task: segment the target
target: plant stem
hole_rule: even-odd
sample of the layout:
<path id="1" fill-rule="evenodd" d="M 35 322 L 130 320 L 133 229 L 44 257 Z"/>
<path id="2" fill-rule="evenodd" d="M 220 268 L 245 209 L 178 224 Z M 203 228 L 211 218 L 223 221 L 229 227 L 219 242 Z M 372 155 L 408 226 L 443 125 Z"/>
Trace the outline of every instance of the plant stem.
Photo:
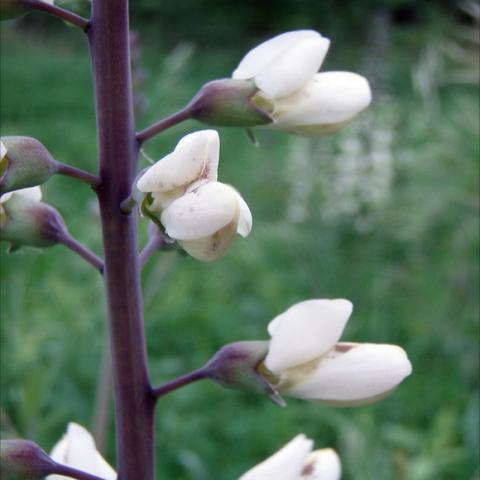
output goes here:
<path id="1" fill-rule="evenodd" d="M 45 12 L 63 20 L 79 28 L 85 32 L 89 29 L 90 25 L 90 21 L 85 18 L 67 10 L 54 5 L 52 5 L 42 0 L 22 0 L 23 5 L 29 8 Z"/>
<path id="2" fill-rule="evenodd" d="M 188 106 L 169 116 L 164 118 L 150 126 L 141 131 L 136 135 L 137 141 L 139 145 L 143 144 L 145 141 L 175 125 L 180 123 L 185 120 L 191 118 L 191 112 Z"/>
<path id="3" fill-rule="evenodd" d="M 196 370 L 185 375 L 179 377 L 158 387 L 152 389 L 153 396 L 157 399 L 173 391 L 186 385 L 190 384 L 199 380 L 207 378 L 208 372 L 203 368 L 201 368 Z"/>
<path id="4" fill-rule="evenodd" d="M 98 188 L 101 182 L 99 177 L 90 173 L 69 165 L 57 162 L 57 173 L 63 175 L 78 179 L 90 185 L 94 189 Z"/>
<path id="5" fill-rule="evenodd" d="M 94 82 L 101 184 L 97 191 L 100 206 L 105 254 L 105 280 L 112 359 L 117 447 L 117 468 L 120 480 L 154 480 L 154 431 L 153 426 L 155 401 L 152 395 L 147 366 L 147 355 L 145 342 L 137 247 L 137 217 L 134 212 L 128 215 L 122 212 L 120 206 L 122 201 L 129 196 L 134 177 L 138 146 L 135 138 L 130 63 L 128 12 L 128 0 L 94 0 L 91 26 L 88 32 L 90 44 Z"/>
<path id="6" fill-rule="evenodd" d="M 102 274 L 104 269 L 104 264 L 103 260 L 81 243 L 74 238 L 73 238 L 68 232 L 64 231 L 58 241 L 77 254 L 89 263 L 95 268 Z"/>
<path id="7" fill-rule="evenodd" d="M 64 465 L 58 464 L 55 470 L 54 474 L 61 475 L 79 480 L 104 480 L 102 478 L 74 468 Z"/>

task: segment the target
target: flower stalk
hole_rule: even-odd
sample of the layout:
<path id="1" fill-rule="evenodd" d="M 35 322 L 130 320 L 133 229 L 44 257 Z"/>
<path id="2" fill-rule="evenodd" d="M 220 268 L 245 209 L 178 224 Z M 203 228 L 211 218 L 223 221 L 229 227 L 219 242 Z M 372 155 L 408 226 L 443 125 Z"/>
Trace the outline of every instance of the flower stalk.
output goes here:
<path id="1" fill-rule="evenodd" d="M 151 394 L 147 363 L 137 249 L 137 217 L 134 212 L 127 215 L 121 211 L 121 202 L 129 196 L 135 174 L 138 146 L 135 138 L 130 63 L 128 7 L 128 0 L 93 1 L 92 25 L 88 31 L 94 80 L 101 184 L 97 191 L 100 206 L 105 256 L 105 279 L 112 358 L 117 440 L 118 476 L 123 480 L 154 480 L 154 398 Z"/>
<path id="2" fill-rule="evenodd" d="M 54 5 L 48 3 L 42 0 L 21 0 L 22 5 L 26 7 L 47 13 L 56 17 L 70 24 L 79 28 L 85 32 L 87 32 L 90 26 L 90 21 L 87 19 L 70 11 Z"/>

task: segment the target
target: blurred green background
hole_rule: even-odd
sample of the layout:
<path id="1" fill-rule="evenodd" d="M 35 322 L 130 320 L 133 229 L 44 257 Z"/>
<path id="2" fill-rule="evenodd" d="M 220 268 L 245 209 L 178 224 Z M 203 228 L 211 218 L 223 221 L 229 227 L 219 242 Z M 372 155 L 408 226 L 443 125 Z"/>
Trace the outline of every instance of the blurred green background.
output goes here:
<path id="1" fill-rule="evenodd" d="M 345 480 L 426 480 L 479 478 L 478 184 L 479 178 L 478 2 L 350 1 L 341 2 L 296 0 L 241 2 L 143 0 L 132 2 L 133 54 L 138 129 L 182 106 L 207 80 L 229 76 L 247 49 L 280 32 L 300 28 L 315 28 L 333 41 L 322 70 L 351 70 L 369 77 L 375 97 L 371 108 L 338 134 L 314 140 L 257 130 L 260 148 L 253 146 L 241 130 L 221 129 L 220 180 L 237 186 L 255 215 L 253 232 L 245 241 L 239 238 L 225 257 L 210 265 L 169 252 L 156 255 L 143 271 L 146 326 L 152 378 L 157 384 L 202 365 L 222 344 L 243 339 L 266 339 L 266 323 L 293 303 L 309 298 L 346 297 L 356 306 L 343 340 L 395 343 L 407 349 L 415 372 L 388 399 L 367 408 L 340 409 L 289 399 L 284 410 L 257 396 L 224 390 L 208 382 L 191 385 L 159 401 L 157 421 L 158 480 L 234 479 L 302 431 L 315 440 L 316 448 L 334 446 L 341 456 Z M 95 431 L 97 384 L 105 341 L 104 298 L 100 276 L 62 246 L 40 251 L 25 248 L 10 256 L 1 244 L 1 434 L 34 439 L 48 451 L 61 436 L 68 421 L 76 421 Z M 45 15 L 35 14 L 1 26 L 1 135 L 25 134 L 39 138 L 58 159 L 95 172 L 96 165 L 94 117 L 87 45 L 81 33 Z M 67 178 L 52 178 L 44 187 L 44 199 L 60 209 L 73 235 L 99 253 L 102 249 L 95 200 L 88 188 Z M 157 160 L 172 149 L 182 134 L 203 127 L 190 121 L 147 143 L 145 154 Z M 109 407 L 105 455 L 114 464 L 112 411 Z M 141 224 L 141 239 L 145 239 L 145 223 Z"/>

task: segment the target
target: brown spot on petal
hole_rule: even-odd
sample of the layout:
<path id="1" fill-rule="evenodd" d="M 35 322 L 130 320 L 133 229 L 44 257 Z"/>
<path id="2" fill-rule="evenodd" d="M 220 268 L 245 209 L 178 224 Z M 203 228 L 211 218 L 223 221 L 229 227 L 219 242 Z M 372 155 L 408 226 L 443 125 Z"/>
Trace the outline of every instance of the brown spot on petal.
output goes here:
<path id="1" fill-rule="evenodd" d="M 341 343 L 343 344 L 336 344 L 334 348 L 335 351 L 342 353 L 344 353 L 350 350 L 356 346 L 353 344 Z"/>
<path id="2" fill-rule="evenodd" d="M 302 475 L 304 476 L 313 474 L 314 472 L 314 462 L 310 462 L 305 465 L 302 471 Z"/>

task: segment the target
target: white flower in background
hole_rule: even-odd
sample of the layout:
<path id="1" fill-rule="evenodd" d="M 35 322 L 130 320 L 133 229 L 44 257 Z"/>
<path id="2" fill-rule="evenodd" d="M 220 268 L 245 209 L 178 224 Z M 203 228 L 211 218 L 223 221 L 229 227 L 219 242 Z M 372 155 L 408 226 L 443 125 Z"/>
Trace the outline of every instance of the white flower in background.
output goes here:
<path id="1" fill-rule="evenodd" d="M 371 93 L 368 81 L 362 76 L 349 72 L 333 72 L 317 73 L 328 51 L 330 40 L 311 30 L 300 30 L 281 34 L 265 42 L 248 52 L 232 75 L 233 79 L 253 79 L 259 91 L 254 99 L 255 103 L 269 113 L 275 121 L 268 127 L 304 135 L 315 135 L 333 132 L 343 127 L 371 103 Z"/>
<path id="2" fill-rule="evenodd" d="M 268 329 L 271 339 L 268 353 L 263 364 L 277 377 L 272 387 L 286 395 L 338 406 L 355 406 L 367 404 L 383 398 L 411 373 L 411 365 L 404 350 L 396 345 L 360 343 L 337 343 L 351 314 L 353 306 L 348 300 L 341 299 L 329 300 L 305 300 L 293 306 L 270 322 Z"/>
<path id="3" fill-rule="evenodd" d="M 313 441 L 307 438 L 304 434 L 300 434 L 269 458 L 257 465 L 241 476 L 239 480 L 339 480 L 341 473 L 341 467 L 339 458 L 333 449 L 322 449 L 311 453 L 313 446 Z"/>
<path id="4" fill-rule="evenodd" d="M 214 260 L 226 252 L 237 233 L 244 237 L 249 234 L 252 226 L 252 217 L 249 208 L 238 192 L 232 187 L 217 181 L 220 143 L 218 133 L 213 130 L 204 130 L 187 135 L 181 139 L 174 151 L 149 168 L 138 180 L 137 187 L 140 191 L 151 196 L 151 202 L 147 207 L 148 211 L 158 217 L 168 235 L 175 240 L 191 255 L 201 260 L 208 261 Z"/>
<path id="5" fill-rule="evenodd" d="M 68 424 L 67 431 L 59 442 L 54 447 L 49 456 L 58 463 L 72 467 L 100 477 L 106 480 L 115 480 L 118 476 L 111 466 L 107 463 L 96 449 L 94 440 L 90 433 L 84 428 L 74 422 Z M 49 475 L 46 480 L 66 480 L 69 478 L 61 475 Z"/>

